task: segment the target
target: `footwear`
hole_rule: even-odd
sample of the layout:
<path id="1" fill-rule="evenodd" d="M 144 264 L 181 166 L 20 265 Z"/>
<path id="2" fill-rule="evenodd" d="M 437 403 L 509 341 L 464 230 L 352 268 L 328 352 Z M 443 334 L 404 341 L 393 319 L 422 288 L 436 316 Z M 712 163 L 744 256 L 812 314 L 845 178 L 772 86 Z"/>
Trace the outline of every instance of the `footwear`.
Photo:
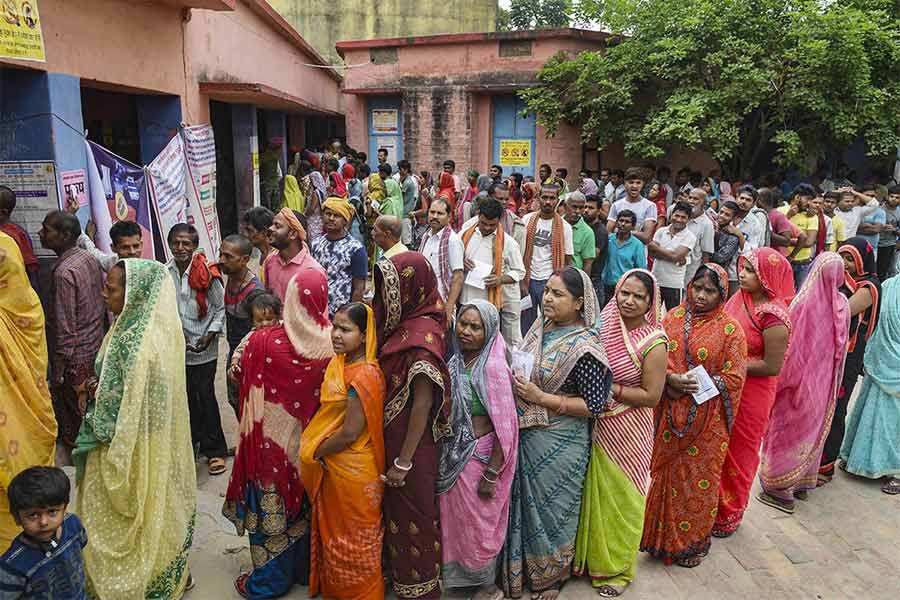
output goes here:
<path id="1" fill-rule="evenodd" d="M 599 596 L 603 598 L 614 598 L 620 596 L 621 592 L 612 586 L 608 585 L 603 585 L 596 589 L 596 591 Z"/>
<path id="2" fill-rule="evenodd" d="M 694 555 L 677 560 L 676 563 L 679 566 L 686 568 L 694 568 L 700 565 L 704 557 L 700 555 Z"/>
<path id="3" fill-rule="evenodd" d="M 762 492 L 755 498 L 762 503 L 788 514 L 794 514 L 794 507 L 793 502 L 788 503 L 766 493 L 766 492 Z"/>
<path id="4" fill-rule="evenodd" d="M 246 584 L 249 577 L 249 573 L 244 573 L 237 578 L 234 583 L 235 589 L 240 596 L 244 598 L 248 598 L 246 591 Z"/>
<path id="5" fill-rule="evenodd" d="M 227 469 L 225 461 L 223 458 L 210 458 L 208 466 L 208 470 L 209 474 L 214 476 L 219 475 L 225 473 Z"/>
<path id="6" fill-rule="evenodd" d="M 730 531 L 723 529 L 717 528 L 713 528 L 710 534 L 714 537 L 722 539 L 730 537 L 736 532 L 737 529 Z"/>
<path id="7" fill-rule="evenodd" d="M 794 492 L 794 498 L 802 501 L 806 501 L 808 498 L 808 491 L 806 490 L 802 490 Z"/>
<path id="8" fill-rule="evenodd" d="M 191 573 L 188 573 L 188 577 L 185 588 L 185 592 L 192 590 L 195 586 L 195 581 L 193 578 Z"/>
<path id="9" fill-rule="evenodd" d="M 892 495 L 896 495 L 900 494 L 900 478 L 896 477 L 891 477 L 884 484 L 881 489 L 885 494 Z"/>

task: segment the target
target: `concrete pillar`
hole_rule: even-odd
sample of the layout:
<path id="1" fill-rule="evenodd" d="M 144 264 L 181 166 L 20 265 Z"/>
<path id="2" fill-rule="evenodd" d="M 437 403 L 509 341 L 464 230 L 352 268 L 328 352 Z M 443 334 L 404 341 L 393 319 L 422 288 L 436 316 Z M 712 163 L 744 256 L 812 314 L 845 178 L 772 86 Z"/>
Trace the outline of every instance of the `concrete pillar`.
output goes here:
<path id="1" fill-rule="evenodd" d="M 153 161 L 177 132 L 182 120 L 181 102 L 179 96 L 165 95 L 138 95 L 136 99 L 141 161 L 145 165 Z"/>
<path id="2" fill-rule="evenodd" d="M 53 160 L 50 98 L 48 88 L 48 75 L 44 72 L 14 69 L 0 69 L 0 138 L 0 160 L 8 161 Z"/>
<path id="3" fill-rule="evenodd" d="M 257 124 L 257 110 L 254 105 L 240 104 L 231 105 L 234 160 L 235 190 L 238 215 L 242 215 L 251 208 L 260 204 L 258 158 L 259 150 Z"/>
<path id="4" fill-rule="evenodd" d="M 47 75 L 48 95 L 50 110 L 54 116 L 50 121 L 53 150 L 53 157 L 56 162 L 57 175 L 59 183 L 59 189 L 62 190 L 60 172 L 72 170 L 87 170 L 86 153 L 83 133 L 84 129 L 82 111 L 80 78 L 65 74 L 51 73 Z M 83 228 L 90 218 L 90 206 L 84 206 L 77 213 Z"/>

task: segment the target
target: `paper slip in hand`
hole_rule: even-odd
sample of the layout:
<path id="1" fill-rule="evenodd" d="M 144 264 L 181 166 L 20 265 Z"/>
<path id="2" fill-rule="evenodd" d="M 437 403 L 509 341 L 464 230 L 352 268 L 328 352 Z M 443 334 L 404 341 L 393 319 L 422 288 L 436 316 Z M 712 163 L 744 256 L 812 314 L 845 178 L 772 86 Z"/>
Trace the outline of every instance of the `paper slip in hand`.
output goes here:
<path id="1" fill-rule="evenodd" d="M 701 365 L 687 371 L 686 375 L 692 375 L 699 386 L 699 391 L 692 393 L 695 403 L 699 405 L 720 394 L 719 390 L 703 366 Z"/>
<path id="2" fill-rule="evenodd" d="M 532 308 L 533 304 L 530 294 L 522 298 L 520 302 L 520 311 L 523 312 Z"/>
<path id="3" fill-rule="evenodd" d="M 484 281 L 485 278 L 491 275 L 492 265 L 476 260 L 475 261 L 475 267 L 468 272 L 465 280 L 465 284 L 480 289 L 486 289 Z"/>
<path id="4" fill-rule="evenodd" d="M 527 381 L 530 381 L 534 364 L 534 355 L 530 353 L 521 351 L 514 348 L 511 352 L 511 356 L 512 362 L 511 367 L 513 374 Z"/>

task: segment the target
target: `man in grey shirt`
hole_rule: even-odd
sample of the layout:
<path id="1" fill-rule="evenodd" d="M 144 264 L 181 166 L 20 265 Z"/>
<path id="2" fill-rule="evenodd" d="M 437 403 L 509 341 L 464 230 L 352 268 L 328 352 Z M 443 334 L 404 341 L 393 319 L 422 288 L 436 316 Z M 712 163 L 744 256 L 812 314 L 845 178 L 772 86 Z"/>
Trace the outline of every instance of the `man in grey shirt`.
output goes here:
<path id="1" fill-rule="evenodd" d="M 402 225 L 403 231 L 401 239 L 405 245 L 411 246 L 413 242 L 413 232 L 415 224 L 414 220 L 409 215 L 416 209 L 418 202 L 418 185 L 415 178 L 412 175 L 412 167 L 408 160 L 399 160 L 398 163 L 400 185 L 403 202 L 404 217 Z"/>

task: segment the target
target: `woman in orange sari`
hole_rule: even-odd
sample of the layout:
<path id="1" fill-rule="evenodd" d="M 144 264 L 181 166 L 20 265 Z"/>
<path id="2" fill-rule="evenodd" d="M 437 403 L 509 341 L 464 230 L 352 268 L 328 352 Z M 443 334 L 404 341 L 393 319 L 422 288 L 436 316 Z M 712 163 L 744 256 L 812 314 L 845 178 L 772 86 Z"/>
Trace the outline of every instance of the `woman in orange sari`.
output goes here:
<path id="1" fill-rule="evenodd" d="M 705 264 L 700 267 L 688 287 L 686 301 L 666 315 L 662 323 L 668 337 L 668 363 L 665 392 L 656 412 L 656 434 L 651 465 L 651 486 L 647 498 L 641 549 L 669 564 L 674 562 L 683 567 L 696 567 L 708 553 L 717 507 L 721 469 L 727 453 L 730 434 L 746 377 L 747 345 L 741 325 L 723 309 L 728 295 L 728 279 L 725 270 L 715 264 Z M 698 403 L 693 394 L 700 390 L 699 380 L 687 371 L 703 366 L 719 394 Z"/>
<path id="2" fill-rule="evenodd" d="M 376 328 L 372 309 L 360 302 L 340 307 L 334 318 L 332 341 L 336 355 L 328 365 L 320 394 L 321 406 L 302 436 L 300 446 L 301 474 L 312 508 L 310 596 L 321 594 L 327 598 L 384 599 L 384 582 L 381 569 L 383 531 L 381 507 L 384 485 L 379 477 L 385 466 L 383 431 L 383 405 L 386 392 L 385 380 L 377 360 Z"/>

